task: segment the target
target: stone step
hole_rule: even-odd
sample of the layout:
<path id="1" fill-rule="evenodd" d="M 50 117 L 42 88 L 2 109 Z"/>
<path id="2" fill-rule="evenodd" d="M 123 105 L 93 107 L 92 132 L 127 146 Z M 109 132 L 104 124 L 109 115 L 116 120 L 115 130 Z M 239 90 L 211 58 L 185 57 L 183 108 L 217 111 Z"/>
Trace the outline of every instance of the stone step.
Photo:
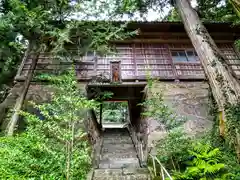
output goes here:
<path id="1" fill-rule="evenodd" d="M 103 144 L 102 151 L 101 151 L 102 153 L 111 152 L 121 153 L 122 152 L 134 152 L 135 150 L 133 144 Z"/>
<path id="2" fill-rule="evenodd" d="M 109 159 L 104 159 L 100 160 L 99 168 L 106 169 L 110 168 L 114 169 L 123 168 L 138 168 L 140 167 L 138 158 L 107 158 Z"/>
<path id="3" fill-rule="evenodd" d="M 113 169 L 124 168 L 139 168 L 140 166 L 139 161 L 137 157 L 137 153 L 134 146 L 131 138 L 129 134 L 127 129 L 105 129 L 104 133 L 103 134 L 103 142 L 100 157 L 99 168 L 105 169 L 109 169 L 109 168 Z"/>
<path id="4" fill-rule="evenodd" d="M 118 137 L 129 137 L 129 133 L 106 133 L 108 134 L 103 134 L 104 139 L 105 138 L 112 137 L 120 138 Z"/>
<path id="5" fill-rule="evenodd" d="M 132 139 L 128 136 L 124 137 L 126 136 L 115 137 L 111 136 L 112 137 L 104 137 L 103 139 L 104 143 L 132 143 Z"/>
<path id="6" fill-rule="evenodd" d="M 122 141 L 114 140 L 104 140 L 102 145 L 109 145 L 107 144 L 112 145 L 126 145 L 124 144 L 129 145 L 133 145 L 133 144 L 132 140 L 120 140 Z"/>
<path id="7" fill-rule="evenodd" d="M 150 180 L 150 176 L 148 175 L 133 175 L 119 176 L 113 175 L 115 176 L 107 176 L 97 177 L 93 177 L 93 180 Z"/>
<path id="8" fill-rule="evenodd" d="M 128 129 L 126 128 L 105 128 L 104 131 L 104 133 L 128 133 Z"/>
<path id="9" fill-rule="evenodd" d="M 127 168 L 129 169 L 124 168 L 122 169 L 97 169 L 94 171 L 93 180 L 150 180 L 149 173 L 147 169 L 145 168 Z"/>
<path id="10" fill-rule="evenodd" d="M 111 158 L 112 159 L 117 158 L 115 159 L 124 158 L 137 158 L 137 156 L 136 152 L 124 152 L 123 154 L 123 152 L 119 154 L 120 153 L 112 152 L 107 152 L 109 153 L 105 153 L 101 155 L 101 159 Z"/>

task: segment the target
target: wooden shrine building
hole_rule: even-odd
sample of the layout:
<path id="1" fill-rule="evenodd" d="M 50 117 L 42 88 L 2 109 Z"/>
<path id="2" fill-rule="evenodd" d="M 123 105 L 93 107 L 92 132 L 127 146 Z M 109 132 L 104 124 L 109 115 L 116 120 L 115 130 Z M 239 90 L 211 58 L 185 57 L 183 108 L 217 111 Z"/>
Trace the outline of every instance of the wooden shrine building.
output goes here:
<path id="1" fill-rule="evenodd" d="M 85 85 L 89 98 L 93 98 L 91 90 L 98 88 L 102 91 L 112 91 L 114 94 L 111 100 L 127 100 L 129 103 L 129 109 L 131 125 L 131 131 L 136 147 L 142 147 L 137 152 L 142 155 L 144 160 L 144 154 L 147 150 L 146 143 L 148 138 L 149 130 L 146 130 L 145 122 L 140 115 L 142 108 L 136 105 L 144 100 L 146 94 L 143 93 L 148 75 L 154 78 L 157 78 L 168 85 L 168 97 L 178 108 L 179 112 L 193 119 L 192 123 L 197 119 L 206 119 L 203 123 L 207 122 L 207 117 L 205 107 L 208 89 L 207 88 L 206 77 L 198 57 L 192 44 L 184 29 L 183 23 L 178 22 L 132 22 L 128 24 L 129 31 L 139 29 L 139 34 L 132 38 L 120 41 L 113 42 L 116 47 L 116 53 L 110 55 L 100 56 L 93 52 L 88 52 L 84 57 L 74 56 L 75 63 L 76 75 L 80 85 Z M 205 26 L 221 51 L 225 56 L 228 64 L 234 71 L 240 79 L 240 54 L 234 45 L 234 41 L 240 37 L 240 29 L 227 23 L 205 23 Z M 35 73 L 46 72 L 50 72 L 55 69 L 61 67 L 65 69 L 70 66 L 68 62 L 54 63 L 50 54 L 41 52 L 35 72 Z M 48 94 L 46 88 L 37 82 L 32 82 L 27 95 L 27 99 L 46 100 L 44 93 Z M 23 60 L 15 80 L 20 85 L 25 79 L 28 73 L 31 62 L 31 57 Z M 68 51 L 77 51 L 77 47 L 71 46 Z M 96 124 L 90 122 L 89 126 L 97 128 Z M 193 103 L 193 96 L 197 98 Z M 92 119 L 96 119 L 92 114 Z M 93 135 L 97 140 L 97 135 Z M 193 123 L 190 126 L 194 128 Z"/>

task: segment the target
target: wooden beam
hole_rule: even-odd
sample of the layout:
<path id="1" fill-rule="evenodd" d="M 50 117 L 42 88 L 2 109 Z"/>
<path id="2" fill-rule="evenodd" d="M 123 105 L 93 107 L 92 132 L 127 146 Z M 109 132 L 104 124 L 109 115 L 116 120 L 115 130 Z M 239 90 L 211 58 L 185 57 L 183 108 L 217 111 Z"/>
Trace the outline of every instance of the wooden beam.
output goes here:
<path id="1" fill-rule="evenodd" d="M 27 49 L 24 54 L 24 56 L 22 60 L 21 64 L 18 69 L 17 73 L 14 79 L 14 81 L 16 77 L 21 75 L 23 69 L 25 64 L 26 64 L 26 62 L 29 56 L 30 48 L 30 44 L 29 42 Z"/>
<path id="2" fill-rule="evenodd" d="M 101 87 L 144 87 L 148 84 L 145 82 L 123 82 L 120 84 L 110 84 L 112 83 L 101 84 Z M 92 83 L 94 84 L 89 84 L 86 86 L 91 87 L 99 87 L 99 84 L 96 84 Z"/>
<path id="3" fill-rule="evenodd" d="M 34 53 L 34 57 L 32 59 L 31 69 L 29 70 L 28 75 L 25 80 L 22 91 L 16 102 L 15 106 L 14 107 L 14 111 L 9 123 L 8 123 L 6 131 L 7 135 L 12 136 L 15 130 L 15 127 L 19 119 L 19 112 L 21 109 L 25 98 L 28 91 L 29 86 L 33 76 L 35 67 L 36 67 L 39 55 L 39 53 L 35 54 L 35 51 Z"/>
<path id="4" fill-rule="evenodd" d="M 108 100 L 104 100 L 104 102 L 128 102 L 128 100 L 117 100 L 112 99 Z"/>
<path id="5" fill-rule="evenodd" d="M 148 35 L 161 36 L 165 35 L 174 36 L 184 36 L 188 37 L 187 33 L 181 32 L 174 33 L 172 32 L 142 32 L 138 35 Z M 226 32 L 214 32 L 209 34 L 212 36 L 219 36 L 223 35 L 230 36 L 240 36 L 240 34 L 228 32 L 224 33 Z"/>
<path id="6" fill-rule="evenodd" d="M 102 128 L 102 118 L 103 108 L 103 104 L 101 102 L 100 107 L 100 125 Z"/>
<path id="7" fill-rule="evenodd" d="M 184 43 L 191 43 L 190 39 L 166 39 L 168 40 L 164 39 L 156 38 L 155 39 L 151 38 L 146 39 L 144 38 L 142 39 L 135 39 L 121 40 L 111 41 L 114 43 L 166 43 L 164 44 L 171 43 L 181 44 Z M 215 40 L 216 43 L 234 43 L 234 40 Z"/>

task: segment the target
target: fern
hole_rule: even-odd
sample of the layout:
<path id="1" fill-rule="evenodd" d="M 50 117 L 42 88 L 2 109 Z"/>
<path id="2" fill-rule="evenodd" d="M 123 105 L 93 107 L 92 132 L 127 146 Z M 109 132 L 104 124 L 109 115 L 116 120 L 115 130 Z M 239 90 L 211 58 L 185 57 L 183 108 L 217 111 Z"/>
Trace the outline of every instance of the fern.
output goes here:
<path id="1" fill-rule="evenodd" d="M 200 180 L 211 179 L 229 179 L 230 176 L 231 178 L 231 174 L 226 174 L 225 171 L 225 166 L 224 164 L 220 162 L 221 158 L 221 153 L 219 149 L 217 148 L 212 148 L 211 144 L 206 144 L 196 143 L 191 150 L 188 151 L 190 156 L 194 157 L 192 160 L 187 162 L 188 166 L 183 173 L 175 173 L 174 179 L 179 180 L 200 179 Z"/>

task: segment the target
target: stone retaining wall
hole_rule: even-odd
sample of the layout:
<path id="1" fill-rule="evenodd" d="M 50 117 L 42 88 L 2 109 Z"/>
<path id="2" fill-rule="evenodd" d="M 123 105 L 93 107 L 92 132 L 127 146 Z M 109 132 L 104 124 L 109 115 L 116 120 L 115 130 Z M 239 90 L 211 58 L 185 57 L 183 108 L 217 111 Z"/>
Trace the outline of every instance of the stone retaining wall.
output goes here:
<path id="1" fill-rule="evenodd" d="M 186 132 L 190 135 L 198 135 L 211 129 L 213 123 L 212 118 L 208 113 L 210 108 L 208 103 L 209 91 L 209 85 L 205 82 L 160 82 L 156 83 L 152 90 L 155 92 L 163 92 L 164 98 L 165 103 L 179 116 L 186 118 L 186 122 L 184 125 L 185 132 Z M 149 119 L 149 129 L 150 133 L 149 138 L 149 146 L 154 141 L 160 139 L 164 136 L 164 132 L 157 120 L 153 119 Z"/>

